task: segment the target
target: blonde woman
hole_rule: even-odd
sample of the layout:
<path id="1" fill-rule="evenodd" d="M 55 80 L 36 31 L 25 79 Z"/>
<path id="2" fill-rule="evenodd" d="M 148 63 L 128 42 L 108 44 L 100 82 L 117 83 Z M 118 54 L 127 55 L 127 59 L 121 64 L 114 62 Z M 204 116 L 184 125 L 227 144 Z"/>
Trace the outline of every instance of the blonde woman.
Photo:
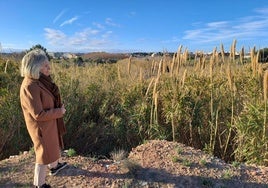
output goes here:
<path id="1" fill-rule="evenodd" d="M 50 63 L 44 51 L 36 49 L 29 52 L 23 57 L 21 67 L 21 76 L 24 77 L 20 90 L 20 97 L 21 105 L 27 129 L 34 145 L 34 148 L 36 159 L 34 175 L 34 187 L 49 188 L 51 186 L 45 182 L 47 170 L 48 167 L 51 175 L 55 175 L 60 170 L 67 166 L 67 162 L 60 163 L 59 160 L 61 157 L 61 149 L 63 149 L 63 142 L 62 137 L 66 130 L 63 120 L 63 116 L 66 111 L 65 106 L 61 103 L 61 99 L 58 86 L 52 81 L 50 74 Z"/>

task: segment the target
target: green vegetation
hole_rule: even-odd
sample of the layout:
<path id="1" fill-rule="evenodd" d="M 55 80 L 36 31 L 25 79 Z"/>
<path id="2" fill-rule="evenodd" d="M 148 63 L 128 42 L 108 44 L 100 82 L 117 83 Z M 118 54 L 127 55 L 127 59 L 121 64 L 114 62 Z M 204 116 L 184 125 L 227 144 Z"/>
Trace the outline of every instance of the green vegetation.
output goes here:
<path id="1" fill-rule="evenodd" d="M 229 170 L 225 170 L 222 176 L 223 179 L 231 179 L 233 176 L 232 172 Z"/>
<path id="2" fill-rule="evenodd" d="M 203 159 L 200 159 L 199 164 L 202 166 L 206 166 L 207 164 L 207 160 L 205 158 L 201 158 Z"/>
<path id="3" fill-rule="evenodd" d="M 100 155 L 107 156 L 117 148 L 123 148 L 127 151 L 149 139 L 165 139 L 180 142 L 206 151 L 228 161 L 233 161 L 253 163 L 264 165 L 268 165 L 268 134 L 267 113 L 268 73 L 264 63 L 259 63 L 259 51 L 252 47 L 250 59 L 245 59 L 243 48 L 240 52 L 240 56 L 236 56 L 236 41 L 233 42 L 230 55 L 226 56 L 220 55 L 225 53 L 222 45 L 219 53 L 215 48 L 211 54 L 196 53 L 194 58 L 189 58 L 189 51 L 180 47 L 173 57 L 167 56 L 156 58 L 132 58 L 121 60 L 116 63 L 94 65 L 84 62 L 83 66 L 77 66 L 69 60 L 51 60 L 54 80 L 59 86 L 67 111 L 64 117 L 68 131 L 64 138 L 66 147 L 75 149 L 78 154 L 89 155 Z M 0 57 L 0 147 L 1 157 L 31 148 L 32 144 L 28 135 L 20 107 L 19 98 L 19 89 L 22 79 L 19 75 L 19 65 L 20 59 L 14 60 Z"/>
<path id="4" fill-rule="evenodd" d="M 69 148 L 67 151 L 67 156 L 70 157 L 74 157 L 76 155 L 76 151 L 72 148 Z"/>
<path id="5" fill-rule="evenodd" d="M 180 161 L 180 158 L 177 156 L 172 156 L 172 162 L 175 163 Z"/>

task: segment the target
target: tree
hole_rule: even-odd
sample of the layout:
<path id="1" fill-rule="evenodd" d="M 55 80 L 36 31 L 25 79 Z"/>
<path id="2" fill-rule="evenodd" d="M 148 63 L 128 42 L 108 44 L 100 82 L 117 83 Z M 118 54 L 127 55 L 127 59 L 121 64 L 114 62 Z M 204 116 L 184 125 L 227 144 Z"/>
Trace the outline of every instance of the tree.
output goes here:
<path id="1" fill-rule="evenodd" d="M 268 62 L 268 48 L 262 48 L 264 49 L 260 49 L 259 58 L 259 62 L 265 62 L 263 63 Z"/>
<path id="2" fill-rule="evenodd" d="M 29 50 L 25 51 L 28 52 L 35 49 L 40 49 L 44 51 L 49 60 L 51 60 L 51 57 L 48 53 L 46 48 L 39 44 L 32 46 Z"/>
<path id="3" fill-rule="evenodd" d="M 74 60 L 75 63 L 79 66 L 80 66 L 84 65 L 84 61 L 83 61 L 82 57 L 79 56 L 79 57 Z"/>

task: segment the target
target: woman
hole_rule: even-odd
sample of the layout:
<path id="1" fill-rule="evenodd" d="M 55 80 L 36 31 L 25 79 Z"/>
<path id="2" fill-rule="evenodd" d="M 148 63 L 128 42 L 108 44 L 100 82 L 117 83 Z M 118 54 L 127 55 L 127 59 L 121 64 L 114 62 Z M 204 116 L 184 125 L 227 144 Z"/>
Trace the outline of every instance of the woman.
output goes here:
<path id="1" fill-rule="evenodd" d="M 50 171 L 50 175 L 55 175 L 60 170 L 67 166 L 67 162 L 60 163 L 59 160 L 61 157 L 61 149 L 63 149 L 63 143 L 62 136 L 66 131 L 62 116 L 65 114 L 66 110 L 64 106 L 61 102 L 60 94 L 57 85 L 53 83 L 50 74 L 50 63 L 44 51 L 36 49 L 29 52 L 23 57 L 21 67 L 21 76 L 24 77 L 20 90 L 20 98 L 22 110 L 28 131 L 34 145 L 36 159 L 34 177 L 34 185 L 37 187 L 47 188 L 51 187 L 50 185 L 45 183 L 47 166 Z"/>

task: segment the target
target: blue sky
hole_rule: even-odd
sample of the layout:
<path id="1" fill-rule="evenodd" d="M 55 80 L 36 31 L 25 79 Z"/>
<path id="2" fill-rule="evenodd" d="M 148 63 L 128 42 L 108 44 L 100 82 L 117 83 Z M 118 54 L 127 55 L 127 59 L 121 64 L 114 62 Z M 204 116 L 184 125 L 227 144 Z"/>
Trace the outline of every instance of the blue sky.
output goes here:
<path id="1" fill-rule="evenodd" d="M 0 0 L 0 49 L 3 51 L 14 51 L 17 49 L 28 49 L 34 45 L 39 44 L 45 47 L 48 51 L 75 52 L 91 52 L 95 51 L 118 52 L 161 52 L 166 51 L 175 53 L 180 45 L 194 52 L 199 50 L 207 52 L 212 51 L 216 46 L 219 50 L 221 43 L 227 52 L 235 38 L 237 41 L 237 48 L 244 46 L 246 50 L 253 47 L 260 48 L 268 47 L 268 0 L 262 0 L 187 0 L 183 1 L 179 0 L 73 0 L 66 1 L 60 0 Z"/>

